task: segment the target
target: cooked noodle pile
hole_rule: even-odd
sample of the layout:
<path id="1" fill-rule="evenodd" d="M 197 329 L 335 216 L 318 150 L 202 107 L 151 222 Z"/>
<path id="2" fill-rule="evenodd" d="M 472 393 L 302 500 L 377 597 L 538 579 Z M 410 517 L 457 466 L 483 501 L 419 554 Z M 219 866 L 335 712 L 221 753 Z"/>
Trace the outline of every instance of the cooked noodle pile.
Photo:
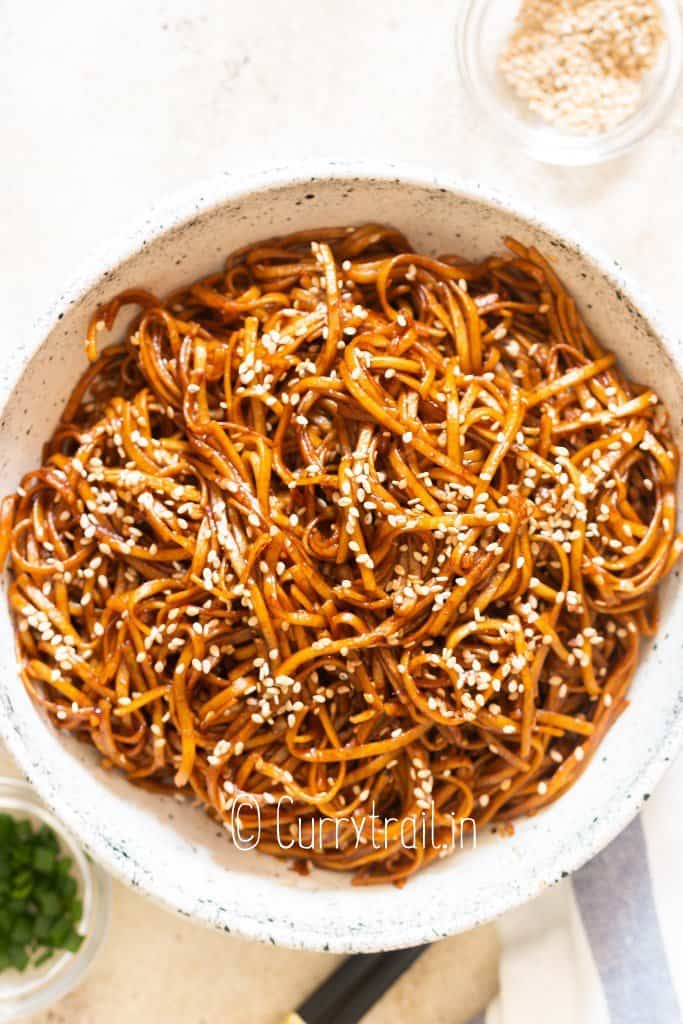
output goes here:
<path id="1" fill-rule="evenodd" d="M 416 253 L 396 230 L 371 225 L 301 232 L 232 254 L 224 269 L 161 300 L 143 289 L 124 292 L 96 311 L 87 340 L 90 360 L 36 469 L 3 505 L 2 544 L 13 569 L 10 593 L 25 686 L 57 727 L 80 735 L 135 783 L 192 792 L 228 826 L 234 801 L 250 795 L 254 809 L 240 813 L 244 830 L 260 816 L 261 850 L 355 873 L 356 882 L 400 881 L 451 844 L 454 819 L 505 823 L 552 802 L 573 784 L 621 710 L 637 663 L 639 638 L 656 630 L 656 588 L 682 550 L 675 528 L 677 460 L 665 411 L 653 392 L 628 382 L 588 330 L 551 268 L 537 251 L 508 240 L 509 255 L 472 264 L 452 255 L 437 260 Z M 126 304 L 141 308 L 123 342 L 96 354 L 95 339 Z M 432 815 L 437 841 L 402 842 L 404 821 Z M 283 849 L 283 840 L 322 821 L 314 848 Z M 375 812 L 374 841 L 359 841 L 353 824 Z"/>

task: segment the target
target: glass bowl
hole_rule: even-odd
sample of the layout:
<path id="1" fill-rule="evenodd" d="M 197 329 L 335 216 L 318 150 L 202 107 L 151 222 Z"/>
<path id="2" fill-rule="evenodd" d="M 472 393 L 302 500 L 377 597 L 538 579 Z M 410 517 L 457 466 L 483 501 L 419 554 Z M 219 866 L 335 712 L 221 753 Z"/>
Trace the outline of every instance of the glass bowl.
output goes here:
<path id="1" fill-rule="evenodd" d="M 460 0 L 456 32 L 457 60 L 460 74 L 468 96 L 482 118 L 490 123 L 493 131 L 502 130 L 509 140 L 541 162 L 558 165 L 577 166 L 602 162 L 627 152 L 652 130 L 668 109 L 679 82 L 683 58 L 683 21 L 679 0 L 659 0 L 666 33 L 656 64 L 643 78 L 643 96 L 639 108 L 622 123 L 607 131 L 586 135 L 580 135 L 545 121 L 531 111 L 507 83 L 498 67 L 499 56 L 508 40 L 521 0 Z"/>
<path id="2" fill-rule="evenodd" d="M 102 870 L 90 861 L 57 819 L 39 801 L 32 787 L 26 783 L 8 778 L 0 778 L 0 811 L 21 819 L 28 819 L 35 825 L 47 824 L 53 829 L 64 853 L 73 859 L 72 873 L 78 884 L 79 896 L 83 904 L 83 914 L 78 930 L 86 936 L 78 952 L 56 951 L 50 960 L 38 968 L 29 967 L 22 973 L 10 968 L 0 973 L 0 1022 L 14 1021 L 38 1012 L 58 1000 L 77 985 L 92 962 L 104 938 L 110 911 L 110 879 Z"/>

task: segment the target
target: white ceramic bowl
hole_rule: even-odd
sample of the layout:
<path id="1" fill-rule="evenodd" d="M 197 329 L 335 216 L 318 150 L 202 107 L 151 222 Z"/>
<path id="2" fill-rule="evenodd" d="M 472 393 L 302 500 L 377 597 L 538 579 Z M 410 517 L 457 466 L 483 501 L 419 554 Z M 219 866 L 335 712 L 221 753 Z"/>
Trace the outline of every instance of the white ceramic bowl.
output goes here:
<path id="1" fill-rule="evenodd" d="M 359 952 L 413 945 L 473 927 L 526 900 L 594 855 L 628 823 L 678 747 L 683 721 L 683 678 L 679 670 L 683 631 L 683 595 L 675 573 L 663 591 L 661 628 L 656 642 L 644 654 L 632 691 L 632 704 L 611 731 L 585 775 L 568 794 L 537 817 L 517 824 L 513 838 L 480 837 L 479 847 L 434 864 L 400 890 L 390 887 L 352 888 L 348 877 L 318 871 L 304 879 L 266 855 L 235 850 L 225 833 L 199 809 L 135 789 L 116 773 L 102 771 L 92 750 L 57 733 L 32 705 L 17 677 L 11 625 L 4 601 L 0 603 L 0 729 L 16 758 L 42 797 L 95 857 L 115 875 L 178 912 L 225 931 L 302 949 Z M 614 263 L 482 189 L 396 171 L 380 174 L 330 167 L 318 174 L 282 172 L 252 176 L 247 183 L 224 176 L 169 205 L 97 260 L 26 340 L 21 379 L 3 387 L 0 432 L 0 479 L 8 489 L 34 464 L 85 361 L 82 345 L 86 322 L 94 304 L 135 283 L 162 293 L 219 266 L 225 255 L 244 243 L 297 228 L 374 220 L 396 224 L 420 249 L 434 254 L 448 249 L 476 258 L 500 248 L 502 235 L 512 234 L 549 254 L 597 333 L 616 351 L 629 375 L 656 388 L 670 410 L 678 444 L 683 424 L 683 386 L 680 346 L 667 339 L 636 289 L 624 282 Z"/>

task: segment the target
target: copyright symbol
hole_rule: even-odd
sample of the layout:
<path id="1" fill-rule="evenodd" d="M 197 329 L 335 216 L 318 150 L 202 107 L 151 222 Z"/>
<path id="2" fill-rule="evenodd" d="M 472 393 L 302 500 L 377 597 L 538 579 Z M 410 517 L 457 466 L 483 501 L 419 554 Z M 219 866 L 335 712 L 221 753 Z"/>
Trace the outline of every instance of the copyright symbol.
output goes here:
<path id="1" fill-rule="evenodd" d="M 239 851 L 250 851 L 257 847 L 260 839 L 261 825 L 261 817 L 260 806 L 254 798 L 247 795 L 236 799 L 232 806 L 230 822 L 233 841 Z"/>

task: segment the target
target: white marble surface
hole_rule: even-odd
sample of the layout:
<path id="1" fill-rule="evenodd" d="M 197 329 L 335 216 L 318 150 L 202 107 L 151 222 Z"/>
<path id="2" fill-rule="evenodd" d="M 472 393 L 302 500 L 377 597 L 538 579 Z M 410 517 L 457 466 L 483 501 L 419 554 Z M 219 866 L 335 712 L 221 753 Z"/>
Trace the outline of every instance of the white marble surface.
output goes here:
<path id="1" fill-rule="evenodd" d="M 539 166 L 503 145 L 491 125 L 474 118 L 459 88 L 453 42 L 456 0 L 299 0 L 295 5 L 269 0 L 249 4 L 232 0 L 120 0 L 115 4 L 5 0 L 0 6 L 0 123 L 3 127 L 0 178 L 2 360 L 11 369 L 15 340 L 99 241 L 140 216 L 162 195 L 216 171 L 281 166 L 300 158 L 412 162 L 494 185 L 529 199 L 551 216 L 555 209 L 613 255 L 649 290 L 675 331 L 683 332 L 680 298 L 683 285 L 683 101 L 680 97 L 668 120 L 634 154 L 598 168 L 563 170 Z M 273 1024 L 332 966 L 329 958 L 261 947 L 204 931 L 171 916 L 116 885 L 111 931 L 102 953 L 83 987 L 33 1024 L 104 1024 L 121 1020 L 198 1024 L 221 1021 Z M 495 986 L 495 936 L 490 928 L 440 944 L 423 959 L 367 1018 L 368 1024 L 395 1022 L 457 1024 L 485 1004 Z"/>

